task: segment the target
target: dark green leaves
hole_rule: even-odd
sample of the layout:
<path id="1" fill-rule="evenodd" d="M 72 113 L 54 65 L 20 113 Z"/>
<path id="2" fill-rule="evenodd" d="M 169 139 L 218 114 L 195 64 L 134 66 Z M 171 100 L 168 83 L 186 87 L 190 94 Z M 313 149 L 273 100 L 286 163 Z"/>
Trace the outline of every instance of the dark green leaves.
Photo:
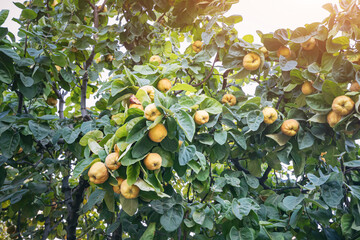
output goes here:
<path id="1" fill-rule="evenodd" d="M 41 140 L 48 136 L 48 135 L 50 132 L 50 128 L 46 125 L 40 124 L 32 120 L 30 120 L 29 123 L 29 127 L 34 136 L 35 139 L 37 140 Z"/>
<path id="2" fill-rule="evenodd" d="M 354 68 L 351 62 L 347 60 L 344 59 L 343 60 L 341 56 L 337 58 L 337 59 L 333 65 L 332 72 L 332 76 L 334 79 L 336 81 L 340 83 L 348 82 L 354 79 L 355 73 Z"/>
<path id="3" fill-rule="evenodd" d="M 195 123 L 193 119 L 189 114 L 182 110 L 179 111 L 175 113 L 175 118 L 178 124 L 184 132 L 186 136 L 189 141 L 192 141 L 193 137 L 195 133 Z"/>
<path id="4" fill-rule="evenodd" d="M 180 166 L 184 166 L 185 165 L 191 160 L 192 160 L 195 155 L 196 151 L 196 147 L 193 145 L 185 146 L 185 144 L 182 144 L 182 145 L 179 152 L 179 162 Z"/>
<path id="5" fill-rule="evenodd" d="M 260 207 L 253 199 L 247 198 L 243 198 L 239 199 L 234 199 L 232 202 L 232 211 L 236 217 L 240 220 L 244 219 L 243 218 L 243 217 L 248 216 L 251 210 L 256 211 L 260 209 Z"/>
<path id="6" fill-rule="evenodd" d="M 95 204 L 102 202 L 105 196 L 106 191 L 100 189 L 96 189 L 90 196 L 87 202 L 80 211 L 82 212 L 80 213 L 85 213 L 91 210 Z"/>
<path id="7" fill-rule="evenodd" d="M 127 181 L 128 185 L 131 185 L 135 183 L 140 173 L 140 164 L 138 163 L 134 164 L 133 164 L 127 167 L 126 172 L 127 177 Z"/>
<path id="8" fill-rule="evenodd" d="M 342 188 L 340 182 L 336 181 L 330 181 L 321 186 L 321 195 L 325 202 L 329 206 L 335 209 L 340 202 L 343 197 Z"/>
<path id="9" fill-rule="evenodd" d="M 253 231 L 254 230 L 246 227 L 243 227 L 239 230 L 235 229 L 237 228 L 233 226 L 230 231 L 229 234 L 230 240 L 254 240 L 255 238 Z"/>
<path id="10" fill-rule="evenodd" d="M 0 11 L 0 26 L 5 22 L 9 14 L 9 10 L 5 9 L 4 9 Z"/>
<path id="11" fill-rule="evenodd" d="M 19 144 L 20 140 L 20 136 L 18 132 L 16 132 L 16 133 L 11 130 L 8 130 L 1 134 L 0 139 L 0 148 L 2 153 L 5 157 L 9 158 L 13 155 Z"/>
<path id="12" fill-rule="evenodd" d="M 338 96 L 343 95 L 344 95 L 344 92 L 337 83 L 333 82 L 329 80 L 325 80 L 322 87 L 322 90 L 325 101 L 329 104 L 332 104 L 333 99 Z"/>
<path id="13" fill-rule="evenodd" d="M 181 205 L 174 205 L 170 210 L 166 211 L 164 215 L 161 216 L 160 221 L 161 225 L 163 226 L 166 231 L 171 232 L 177 230 L 180 225 L 183 219 L 184 213 L 184 211 Z"/>
<path id="14" fill-rule="evenodd" d="M 306 102 L 309 107 L 316 111 L 321 112 L 329 112 L 331 109 L 331 105 L 326 102 L 325 99 L 324 95 L 321 93 L 317 94 L 315 94 L 307 96 L 306 98 Z"/>
<path id="15" fill-rule="evenodd" d="M 156 228 L 156 223 L 150 223 L 146 230 L 141 237 L 140 240 L 153 240 L 155 234 Z"/>
<path id="16" fill-rule="evenodd" d="M 255 131 L 260 127 L 260 125 L 263 121 L 264 117 L 262 113 L 263 112 L 256 110 L 258 111 L 252 111 L 248 113 L 247 118 L 247 123 L 250 129 L 250 130 Z"/>
<path id="17" fill-rule="evenodd" d="M 293 210 L 302 202 L 305 197 L 305 196 L 301 194 L 297 197 L 293 196 L 288 196 L 283 199 L 283 203 L 284 205 L 287 209 L 292 211 Z"/>
<path id="18" fill-rule="evenodd" d="M 23 9 L 22 14 L 21 12 L 21 16 L 27 19 L 32 20 L 36 18 L 37 17 L 37 13 L 34 11 L 30 9 Z"/>

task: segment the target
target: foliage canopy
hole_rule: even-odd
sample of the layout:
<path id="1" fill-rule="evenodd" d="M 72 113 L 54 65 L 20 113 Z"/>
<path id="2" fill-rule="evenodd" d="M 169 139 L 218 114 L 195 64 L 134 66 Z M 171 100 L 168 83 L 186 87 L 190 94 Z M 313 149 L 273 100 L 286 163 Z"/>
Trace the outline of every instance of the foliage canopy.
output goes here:
<path id="1" fill-rule="evenodd" d="M 214 239 L 218 240 L 257 239 L 354 239 L 360 238 L 360 148 L 356 140 L 360 140 L 360 15 L 359 0 L 340 0 L 339 6 L 330 4 L 323 5 L 330 15 L 322 22 L 311 23 L 296 29 L 279 29 L 271 33 L 257 32 L 261 39 L 261 44 L 254 43 L 254 36 L 239 37 L 234 25 L 242 21 L 241 15 L 223 16 L 237 0 L 107 0 L 99 2 L 95 0 L 33 0 L 14 4 L 23 11 L 17 21 L 21 26 L 16 38 L 3 24 L 9 12 L 5 10 L 0 11 L 0 189 L 2 236 L 20 239 L 148 239 Z M 115 170 L 109 170 L 105 183 L 95 184 L 89 181 L 89 170 L 95 162 L 104 162 L 108 155 L 114 152 L 122 165 Z M 140 190 L 138 198 L 127 198 L 115 191 L 119 177 Z M 161 156 L 161 169 L 151 170 L 144 161 L 151 152 Z M 255 96 L 249 95 L 242 90 L 246 83 L 256 83 Z M 260 66 L 246 66 L 244 58 L 250 52 Z M 149 120 L 146 107 L 154 103 L 154 119 Z M 269 121 L 265 107 L 273 107 L 276 117 Z M 292 137 L 289 133 L 293 122 L 299 123 Z M 155 55 L 160 56 L 161 63 L 148 60 Z M 163 86 L 158 82 L 165 78 L 170 79 L 170 90 L 166 79 Z M 96 99 L 94 106 L 86 107 L 90 99 Z"/>

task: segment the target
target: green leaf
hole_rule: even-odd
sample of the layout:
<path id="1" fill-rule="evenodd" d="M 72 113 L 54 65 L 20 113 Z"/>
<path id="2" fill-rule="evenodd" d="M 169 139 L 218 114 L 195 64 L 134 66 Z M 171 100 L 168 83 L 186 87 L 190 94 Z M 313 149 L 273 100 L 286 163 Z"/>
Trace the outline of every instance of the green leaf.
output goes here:
<path id="1" fill-rule="evenodd" d="M 360 186 L 351 185 L 347 186 L 349 187 L 353 196 L 355 196 L 359 201 L 360 199 Z"/>
<path id="2" fill-rule="evenodd" d="M 322 87 L 322 90 L 325 101 L 329 104 L 332 104 L 334 98 L 338 96 L 344 95 L 344 92 L 338 84 L 329 80 L 325 80 Z"/>
<path id="3" fill-rule="evenodd" d="M 135 124 L 131 129 L 128 134 L 126 141 L 129 143 L 131 143 L 140 140 L 144 135 L 147 130 L 146 124 L 146 120 L 147 119 L 143 118 Z M 127 128 L 128 130 L 129 125 L 129 123 Z"/>
<path id="4" fill-rule="evenodd" d="M 97 143 L 97 141 L 91 138 L 89 138 L 88 141 L 88 145 L 90 149 L 94 154 L 98 155 L 98 153 L 102 150 L 104 149 Z"/>
<path id="5" fill-rule="evenodd" d="M 80 211 L 84 214 L 85 213 L 89 211 L 93 208 L 93 206 L 102 202 L 105 196 L 106 191 L 105 191 L 101 189 L 96 189 L 90 196 L 87 202 Z"/>
<path id="6" fill-rule="evenodd" d="M 292 211 L 293 210 L 304 200 L 305 196 L 301 194 L 297 197 L 293 196 L 288 196 L 283 199 L 283 203 L 284 205 L 287 209 Z"/>
<path id="7" fill-rule="evenodd" d="M 326 41 L 326 49 L 328 53 L 335 53 L 339 51 L 342 47 L 342 45 L 338 43 L 334 43 L 333 40 L 333 36 L 330 36 Z"/>
<path id="8" fill-rule="evenodd" d="M 143 135 L 145 136 L 142 138 L 137 142 L 136 143 L 132 149 L 131 153 L 133 158 L 139 158 L 143 157 L 155 146 L 158 144 L 152 141 L 151 141 L 147 135 Z"/>
<path id="9" fill-rule="evenodd" d="M 128 134 L 128 132 L 126 128 L 127 124 L 124 125 L 120 127 L 119 127 L 115 133 L 116 137 L 120 139 L 127 136 Z"/>
<path id="10" fill-rule="evenodd" d="M 230 231 L 229 234 L 230 240 L 254 240 L 255 238 L 253 232 L 250 228 L 244 227 L 242 227 L 240 231 L 235 228 L 237 227 L 233 226 Z"/>
<path id="11" fill-rule="evenodd" d="M 297 140 L 298 142 L 299 148 L 300 150 L 313 146 L 315 139 L 313 135 L 309 132 L 304 132 L 306 131 L 303 130 L 299 131 Z"/>
<path id="12" fill-rule="evenodd" d="M 4 9 L 0 11 L 0 26 L 5 22 L 9 14 L 9 10 L 5 9 Z"/>
<path id="13" fill-rule="evenodd" d="M 140 240 L 153 240 L 155 235 L 156 227 L 156 223 L 152 222 L 154 223 L 150 223 L 146 230 L 141 237 Z"/>
<path id="14" fill-rule="evenodd" d="M 81 131 L 81 129 L 79 128 L 75 129 L 74 131 L 68 127 L 65 127 L 62 131 L 62 135 L 65 141 L 69 144 L 70 144 L 74 143 L 77 138 L 79 135 Z"/>
<path id="15" fill-rule="evenodd" d="M 120 161 L 122 165 L 127 166 L 129 166 L 137 162 L 141 161 L 144 157 L 136 158 L 134 158 L 132 157 L 131 148 L 132 145 L 131 144 L 127 146 L 127 148 L 120 157 Z"/>
<path id="16" fill-rule="evenodd" d="M 339 56 L 332 66 L 332 73 L 331 71 L 332 76 L 336 82 L 342 83 L 347 82 L 354 80 L 355 73 L 353 64 L 349 61 L 344 59 L 340 56 Z"/>
<path id="17" fill-rule="evenodd" d="M 232 204 L 232 211 L 235 216 L 240 220 L 244 219 L 243 218 L 243 217 L 248 216 L 251 210 L 256 211 L 260 209 L 260 207 L 253 199 L 247 198 L 243 198 L 239 199 L 233 199 Z"/>
<path id="18" fill-rule="evenodd" d="M 129 166 L 127 166 L 126 171 L 127 177 L 127 181 L 128 185 L 133 185 L 136 181 L 139 176 L 140 172 L 140 164 L 138 163 L 136 163 Z"/>
<path id="19" fill-rule="evenodd" d="M 259 184 L 259 180 L 255 177 L 249 174 L 245 174 L 245 173 L 243 174 L 248 185 L 249 186 L 254 189 L 258 188 Z"/>
<path id="20" fill-rule="evenodd" d="M 256 110 L 254 111 L 250 111 L 247 116 L 247 123 L 251 131 L 257 131 L 264 119 L 264 117 L 262 111 Z"/>
<path id="21" fill-rule="evenodd" d="M 228 17 L 225 17 L 222 19 L 224 23 L 226 23 L 228 25 L 233 25 L 242 21 L 243 21 L 243 17 L 240 15 L 232 15 Z"/>
<path id="22" fill-rule="evenodd" d="M 341 200 L 343 197 L 342 188 L 341 184 L 337 181 L 331 181 L 326 183 L 321 186 L 321 195 L 325 202 L 329 206 L 333 208 L 335 208 L 340 204 Z"/>
<path id="23" fill-rule="evenodd" d="M 103 137 L 103 133 L 99 130 L 88 131 L 80 140 L 79 143 L 82 146 L 86 146 L 88 145 L 88 141 L 90 138 L 96 140 L 101 140 Z"/>
<path id="24" fill-rule="evenodd" d="M 77 163 L 73 171 L 73 178 L 78 178 L 86 169 L 90 168 L 91 165 L 96 162 L 100 161 L 100 159 L 98 158 L 94 160 L 91 158 L 85 158 Z"/>
<path id="25" fill-rule="evenodd" d="M 110 212 L 115 212 L 115 201 L 114 192 L 111 187 L 109 188 L 107 188 L 106 191 L 104 199 L 105 203 L 107 207 Z"/>
<path id="26" fill-rule="evenodd" d="M 67 59 L 65 55 L 63 54 L 55 54 L 51 56 L 51 58 L 54 62 L 56 64 L 60 66 L 61 67 L 65 67 L 67 63 Z"/>
<path id="27" fill-rule="evenodd" d="M 195 211 L 192 215 L 194 222 L 200 225 L 202 225 L 204 221 L 206 216 L 204 211 L 200 210 L 201 211 Z"/>
<path id="28" fill-rule="evenodd" d="M 313 174 L 312 173 L 308 173 L 307 176 L 310 181 L 316 186 L 320 186 L 324 184 L 330 177 L 330 175 L 323 175 L 321 171 L 320 172 L 320 178 L 319 178 Z"/>
<path id="29" fill-rule="evenodd" d="M 183 131 L 184 131 L 187 138 L 190 142 L 191 142 L 195 133 L 195 123 L 193 119 L 189 114 L 182 110 L 179 111 L 175 113 L 175 118 L 178 124 Z"/>
<path id="30" fill-rule="evenodd" d="M 354 216 L 350 214 L 344 214 L 341 218 L 341 228 L 343 235 L 347 237 L 348 238 L 350 238 L 352 233 L 352 225 L 354 221 Z"/>
<path id="31" fill-rule="evenodd" d="M 164 138 L 165 139 L 160 142 L 161 147 L 165 149 L 167 151 L 172 152 L 176 152 L 178 149 L 179 142 L 178 141 L 176 138 L 172 139 L 169 138 L 169 134 L 168 135 L 168 136 Z M 169 131 L 167 132 L 169 133 Z"/>
<path id="32" fill-rule="evenodd" d="M 216 131 L 214 135 L 214 139 L 217 143 L 221 145 L 225 144 L 225 143 L 227 139 L 227 132 L 225 131 Z"/>
<path id="33" fill-rule="evenodd" d="M 75 78 L 74 74 L 70 71 L 72 70 L 66 69 L 68 70 L 62 69 L 61 69 L 60 73 L 63 78 L 66 82 L 71 83 L 74 81 L 75 81 Z"/>
<path id="34" fill-rule="evenodd" d="M 196 147 L 193 145 L 185 146 L 185 144 L 182 144 L 179 151 L 179 165 L 182 166 L 186 165 L 188 162 L 194 158 L 196 151 Z"/>
<path id="35" fill-rule="evenodd" d="M 34 136 L 36 140 L 41 140 L 48 136 L 48 135 L 51 131 L 49 127 L 45 125 L 41 124 L 39 124 L 36 122 L 32 120 L 28 121 L 29 127 Z"/>
<path id="36" fill-rule="evenodd" d="M 12 130 L 8 130 L 4 132 L 3 132 L 0 137 L 0 146 L 1 152 L 4 157 L 8 158 L 12 157 L 20 142 L 20 135 L 17 131 L 15 134 Z"/>
<path id="37" fill-rule="evenodd" d="M 281 146 L 283 146 L 292 138 L 289 136 L 285 135 L 281 132 L 274 134 L 267 134 L 266 137 L 268 137 L 272 139 L 276 142 Z"/>
<path id="38" fill-rule="evenodd" d="M 12 82 L 12 75 L 9 70 L 4 63 L 0 62 L 0 81 L 4 83 L 9 84 Z"/>
<path id="39" fill-rule="evenodd" d="M 237 144 L 245 150 L 247 149 L 247 146 L 246 139 L 242 132 L 240 132 L 236 130 L 232 130 L 228 132 L 230 133 L 230 134 Z"/>
<path id="40" fill-rule="evenodd" d="M 347 167 L 360 167 L 360 160 L 354 160 L 352 161 L 346 162 L 343 164 Z"/>
<path id="41" fill-rule="evenodd" d="M 134 70 L 138 72 L 143 75 L 152 75 L 157 73 L 158 72 L 157 69 L 155 70 L 149 66 L 147 65 L 135 65 L 134 68 Z"/>
<path id="42" fill-rule="evenodd" d="M 176 205 L 172 207 L 172 208 L 165 212 L 165 214 L 161 216 L 160 221 L 161 224 L 167 232 L 172 232 L 179 228 L 179 227 L 182 222 L 184 214 L 184 211 L 181 205 Z"/>
<path id="43" fill-rule="evenodd" d="M 11 58 L 15 60 L 19 60 L 21 59 L 19 55 L 11 48 L 5 46 L 1 46 L 0 48 L 0 52 L 1 52 Z"/>
<path id="44" fill-rule="evenodd" d="M 27 19 L 32 20 L 36 18 L 37 17 L 37 13 L 34 11 L 30 9 L 23 9 L 21 15 L 21 17 L 23 17 Z"/>
<path id="45" fill-rule="evenodd" d="M 331 105 L 326 102 L 325 99 L 324 95 L 321 93 L 317 94 L 315 94 L 307 96 L 306 97 L 306 102 L 309 107 L 314 110 L 318 112 L 329 112 L 331 109 Z"/>
<path id="46" fill-rule="evenodd" d="M 184 83 L 181 84 L 179 83 L 175 85 L 168 91 L 177 91 L 182 90 L 188 92 L 196 92 L 197 90 L 196 88 L 188 84 Z"/>
<path id="47" fill-rule="evenodd" d="M 120 201 L 122 209 L 130 216 L 133 216 L 137 210 L 138 208 L 138 200 L 137 198 L 133 199 L 127 199 L 120 195 Z"/>
<path id="48" fill-rule="evenodd" d="M 247 161 L 248 167 L 249 172 L 254 176 L 259 177 L 261 176 L 261 160 L 259 159 L 252 159 L 254 160 L 249 160 Z"/>
<path id="49" fill-rule="evenodd" d="M 222 111 L 222 107 L 223 107 L 221 103 L 216 100 L 212 98 L 206 98 L 205 100 L 201 102 L 200 107 L 200 109 L 207 111 L 210 114 L 220 114 Z"/>

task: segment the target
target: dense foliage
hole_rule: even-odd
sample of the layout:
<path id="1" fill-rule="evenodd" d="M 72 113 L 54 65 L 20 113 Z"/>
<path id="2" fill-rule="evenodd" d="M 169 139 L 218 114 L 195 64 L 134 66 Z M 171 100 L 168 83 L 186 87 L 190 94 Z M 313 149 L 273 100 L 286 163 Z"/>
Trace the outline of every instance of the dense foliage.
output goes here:
<path id="1" fill-rule="evenodd" d="M 33 0 L 14 4 L 23 11 L 17 21 L 21 26 L 16 38 L 3 24 L 8 15 L 7 9 L 0 12 L 0 188 L 2 238 L 29 239 L 142 239 L 219 239 L 356 239 L 360 237 L 360 150 L 358 142 L 360 138 L 360 3 L 354 0 L 341 0 L 339 5 L 324 4 L 330 15 L 323 22 L 311 23 L 296 29 L 279 29 L 271 33 L 258 32 L 262 44 L 255 44 L 252 35 L 239 36 L 233 25 L 242 21 L 242 17 L 224 15 L 236 1 L 212 0 L 81 0 Z M 255 96 L 249 95 L 241 89 L 248 83 L 256 83 Z M 124 192 L 124 182 L 117 188 L 123 178 L 133 189 L 134 198 Z M 160 155 L 162 168 L 153 170 L 150 165 Z M 111 153 L 115 161 L 112 165 L 102 165 Z M 102 175 L 94 180 L 91 170 Z"/>

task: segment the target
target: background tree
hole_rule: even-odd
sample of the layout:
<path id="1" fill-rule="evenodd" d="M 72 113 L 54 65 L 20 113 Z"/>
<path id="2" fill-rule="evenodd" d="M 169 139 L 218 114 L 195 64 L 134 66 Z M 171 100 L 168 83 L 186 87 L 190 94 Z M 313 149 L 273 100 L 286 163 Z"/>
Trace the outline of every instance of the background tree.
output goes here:
<path id="1" fill-rule="evenodd" d="M 261 44 L 253 43 L 253 36 L 238 37 L 233 25 L 242 21 L 241 16 L 223 16 L 236 1 L 210 0 L 142 1 L 105 0 L 101 2 L 68 0 L 35 0 L 14 4 L 23 10 L 17 22 L 21 25 L 17 38 L 4 27 L 0 27 L 0 131 L 0 196 L 3 237 L 23 239 L 154 239 L 256 239 L 356 239 L 360 237 L 359 145 L 355 142 L 360 138 L 359 62 L 359 1 L 341 0 L 339 6 L 328 4 L 323 7 L 331 14 L 321 23 L 312 23 L 296 29 L 279 29 L 272 33 L 259 33 Z M 242 92 L 244 83 L 257 82 L 255 97 Z M 8 11 L 0 11 L 0 26 L 7 19 Z M 96 104 L 88 108 L 87 100 L 96 99 Z"/>

